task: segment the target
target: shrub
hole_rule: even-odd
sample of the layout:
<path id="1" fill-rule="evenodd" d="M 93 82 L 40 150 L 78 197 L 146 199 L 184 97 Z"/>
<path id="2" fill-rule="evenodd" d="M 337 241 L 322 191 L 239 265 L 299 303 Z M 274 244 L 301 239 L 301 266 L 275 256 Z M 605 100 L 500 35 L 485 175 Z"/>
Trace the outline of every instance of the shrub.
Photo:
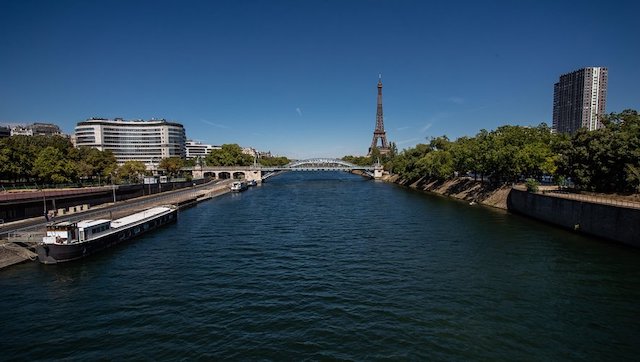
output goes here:
<path id="1" fill-rule="evenodd" d="M 525 180 L 525 185 L 527 189 L 528 192 L 538 192 L 540 183 L 535 179 L 531 178 L 529 178 Z"/>

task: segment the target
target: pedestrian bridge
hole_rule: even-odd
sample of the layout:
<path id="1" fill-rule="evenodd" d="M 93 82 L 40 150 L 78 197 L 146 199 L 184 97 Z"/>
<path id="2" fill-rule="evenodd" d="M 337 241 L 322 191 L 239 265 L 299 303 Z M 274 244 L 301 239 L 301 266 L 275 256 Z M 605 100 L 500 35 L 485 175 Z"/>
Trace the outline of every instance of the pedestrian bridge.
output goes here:
<path id="1" fill-rule="evenodd" d="M 199 166 L 183 168 L 184 171 L 191 171 L 194 178 L 212 177 L 218 179 L 241 179 L 254 180 L 259 182 L 282 173 L 294 171 L 299 172 L 332 171 L 352 172 L 357 171 L 372 178 L 381 178 L 383 169 L 382 165 L 360 166 L 339 159 L 323 158 L 312 158 L 314 159 L 298 160 L 283 166 L 262 166 L 258 165 L 250 166 Z"/>

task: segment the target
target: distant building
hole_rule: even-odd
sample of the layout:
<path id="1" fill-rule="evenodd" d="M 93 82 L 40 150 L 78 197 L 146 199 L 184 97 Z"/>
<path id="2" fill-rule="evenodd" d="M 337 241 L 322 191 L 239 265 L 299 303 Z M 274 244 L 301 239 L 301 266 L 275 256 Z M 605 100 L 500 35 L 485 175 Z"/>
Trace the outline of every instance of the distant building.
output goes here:
<path id="1" fill-rule="evenodd" d="M 18 136 L 22 135 L 27 136 L 33 136 L 33 130 L 25 126 L 15 126 L 11 127 L 10 135 L 13 136 Z"/>
<path id="2" fill-rule="evenodd" d="M 212 150 L 217 149 L 221 149 L 221 147 L 208 144 L 204 144 L 200 142 L 191 140 L 186 140 L 186 158 L 189 159 L 200 157 L 204 158 L 209 154 L 210 154 Z"/>
<path id="3" fill-rule="evenodd" d="M 124 120 L 120 118 L 112 119 L 92 118 L 78 123 L 75 129 L 75 141 L 76 147 L 86 146 L 104 150 L 110 150 L 114 155 L 118 164 L 122 164 L 128 161 L 141 161 L 151 168 L 155 167 L 163 158 L 174 157 L 184 158 L 186 154 L 186 138 L 184 128 L 182 124 L 161 119 L 143 120 Z"/>
<path id="4" fill-rule="evenodd" d="M 10 137 L 11 135 L 11 131 L 10 127 L 4 126 L 0 126 L 0 138 Z"/>
<path id="5" fill-rule="evenodd" d="M 553 115 L 553 128 L 556 132 L 572 134 L 582 127 L 592 131 L 603 127 L 599 117 L 605 114 L 608 76 L 608 70 L 604 67 L 588 67 L 560 76 L 560 81 L 554 84 Z"/>
<path id="6" fill-rule="evenodd" d="M 57 125 L 48 123 L 35 123 L 27 127 L 29 127 L 32 131 L 34 136 L 35 135 L 41 135 L 48 136 L 57 135 L 61 135 L 62 133 L 60 129 Z"/>
<path id="7" fill-rule="evenodd" d="M 272 156 L 271 152 L 269 151 L 258 151 L 258 158 L 271 158 Z"/>
<path id="8" fill-rule="evenodd" d="M 10 127 L 10 135 L 13 136 L 23 135 L 28 136 L 40 135 L 44 136 L 63 135 L 60 129 L 57 125 L 48 123 L 34 123 L 29 125 L 17 125 Z"/>
<path id="9" fill-rule="evenodd" d="M 243 148 L 242 149 L 242 153 L 245 154 L 249 155 L 255 158 L 256 156 L 257 158 L 258 153 L 255 148 L 249 147 L 245 147 Z"/>

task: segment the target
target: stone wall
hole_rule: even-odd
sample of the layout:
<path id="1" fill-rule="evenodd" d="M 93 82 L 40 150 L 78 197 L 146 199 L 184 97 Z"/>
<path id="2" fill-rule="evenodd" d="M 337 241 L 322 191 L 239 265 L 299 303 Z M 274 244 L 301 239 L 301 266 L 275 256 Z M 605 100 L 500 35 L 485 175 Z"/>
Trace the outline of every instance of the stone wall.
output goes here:
<path id="1" fill-rule="evenodd" d="M 507 200 L 507 206 L 510 211 L 524 215 L 569 229 L 599 237 L 620 242 L 640 248 L 640 209 L 629 208 L 595 203 L 527 192 L 522 190 L 512 189 Z"/>

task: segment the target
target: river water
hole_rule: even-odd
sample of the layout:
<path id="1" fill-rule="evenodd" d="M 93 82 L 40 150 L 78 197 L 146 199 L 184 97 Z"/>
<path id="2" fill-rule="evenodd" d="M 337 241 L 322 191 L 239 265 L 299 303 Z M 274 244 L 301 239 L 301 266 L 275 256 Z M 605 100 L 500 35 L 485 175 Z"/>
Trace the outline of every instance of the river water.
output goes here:
<path id="1" fill-rule="evenodd" d="M 85 260 L 59 265 L 24 264 L 0 271 L 0 359 L 180 359 L 287 360 L 312 359 L 376 360 L 381 359 L 460 360 L 632 360 L 640 354 L 640 251 L 589 238 L 497 210 L 468 204 L 342 173 L 291 173 L 272 178 L 267 183 L 243 193 L 225 195 L 182 212 L 177 223 Z"/>

